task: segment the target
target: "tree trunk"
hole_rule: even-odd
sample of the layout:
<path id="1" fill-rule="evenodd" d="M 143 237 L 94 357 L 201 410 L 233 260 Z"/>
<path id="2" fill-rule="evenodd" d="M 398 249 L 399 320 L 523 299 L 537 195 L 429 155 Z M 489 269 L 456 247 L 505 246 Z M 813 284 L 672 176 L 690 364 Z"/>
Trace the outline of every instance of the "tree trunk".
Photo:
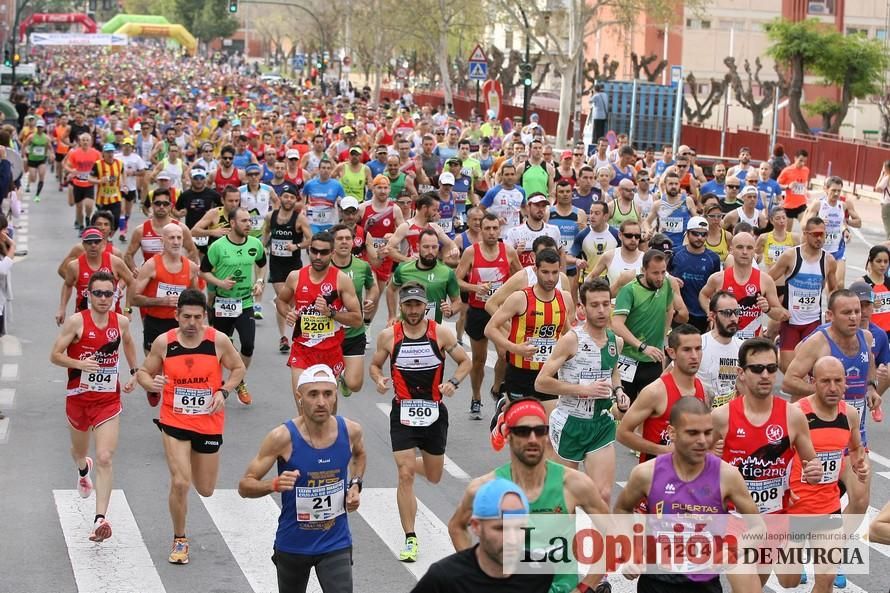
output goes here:
<path id="1" fill-rule="evenodd" d="M 372 102 L 378 105 L 380 104 L 380 92 L 382 80 L 382 66 L 378 61 L 374 67 L 374 71 L 375 75 L 373 95 Z"/>
<path id="2" fill-rule="evenodd" d="M 852 102 L 852 91 L 850 78 L 848 74 L 842 87 L 839 109 L 834 115 L 834 119 L 830 128 L 826 128 L 825 131 L 832 134 L 839 134 L 839 130 L 848 113 L 850 103 Z"/>
<path id="3" fill-rule="evenodd" d="M 440 27 L 438 43 L 438 47 L 437 62 L 442 82 L 444 100 L 446 105 L 453 106 L 453 98 L 450 71 L 450 66 L 448 58 L 448 31 L 444 27 Z"/>
<path id="4" fill-rule="evenodd" d="M 792 72 L 789 86 L 788 103 L 789 116 L 793 124 L 799 133 L 811 134 L 811 132 L 802 111 L 801 106 L 803 92 L 804 74 L 803 61 L 801 57 L 796 57 L 791 60 L 791 68 Z"/>
<path id="5" fill-rule="evenodd" d="M 560 64 L 559 72 L 561 76 L 560 85 L 560 91 L 559 114 L 555 144 L 557 146 L 563 146 L 567 139 L 573 116 L 572 105 L 574 94 L 573 83 L 574 79 L 575 63 L 573 62 L 568 64 Z"/>

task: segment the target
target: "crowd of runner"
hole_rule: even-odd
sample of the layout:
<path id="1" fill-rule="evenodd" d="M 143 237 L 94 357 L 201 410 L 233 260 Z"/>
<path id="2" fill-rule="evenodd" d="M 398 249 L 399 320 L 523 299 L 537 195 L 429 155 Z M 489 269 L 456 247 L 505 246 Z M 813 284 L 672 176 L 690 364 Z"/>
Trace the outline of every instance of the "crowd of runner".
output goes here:
<path id="1" fill-rule="evenodd" d="M 238 486 L 245 498 L 281 492 L 282 510 L 274 547 L 281 591 L 304 591 L 313 566 L 324 592 L 352 591 L 352 542 L 347 517 L 360 503 L 366 456 L 360 424 L 337 415 L 337 399 L 368 388 L 393 396 L 389 430 L 398 478 L 397 507 L 405 537 L 400 561 L 416 562 L 424 534 L 415 531 L 417 475 L 434 484 L 441 480 L 450 421 L 482 419 L 487 406 L 492 448 L 509 450 L 508 462 L 470 483 L 447 526 L 457 553 L 435 564 L 414 591 L 607 592 L 615 575 L 506 575 L 500 570 L 498 525 L 505 513 L 530 513 L 693 511 L 834 515 L 866 512 L 872 478 L 867 453 L 869 423 L 882 421 L 882 395 L 890 385 L 890 250 L 882 244 L 870 249 L 864 277 L 845 283 L 846 244 L 862 220 L 836 176 L 814 186 L 803 150 L 784 168 L 744 148 L 732 163 L 717 163 L 708 181 L 691 146 L 640 151 L 619 140 L 559 149 L 537 124 L 505 126 L 493 112 L 466 122 L 442 107 L 322 94 L 316 87 L 263 84 L 226 63 L 160 52 L 98 53 L 69 49 L 35 56 L 43 78 L 21 92 L 31 106 L 19 129 L 0 129 L 0 145 L 21 153 L 25 171 L 15 187 L 73 223 L 78 241 L 60 260 L 61 292 L 52 362 L 68 369 L 66 408 L 80 495 L 97 497 L 91 541 L 113 538 L 108 508 L 122 392 L 143 388 L 158 420 L 170 473 L 171 563 L 188 564 L 187 499 L 191 487 L 209 497 L 216 486 L 229 396 L 251 406 L 250 379 L 257 320 L 275 318 L 297 408 L 296 416 L 268 433 Z M 638 592 L 721 591 L 719 576 L 642 574 Z M 641 463 L 627 476 L 616 475 L 616 440 L 638 454 Z M 844 585 L 844 575 L 831 568 L 815 575 L 816 592 Z M 890 514 L 884 513 L 871 525 L 874 541 L 889 541 Z M 770 574 L 765 569 L 758 584 L 737 575 L 729 580 L 735 591 L 759 590 Z M 471 401 L 444 405 L 469 376 Z M 67 192 L 68 206 L 45 199 L 47 183 Z M 372 338 L 367 327 L 384 314 L 385 329 Z M 490 346 L 497 353 L 494 370 L 485 372 Z M 77 73 L 66 67 L 73 59 L 89 65 Z M 616 479 L 627 483 L 611 504 Z"/>

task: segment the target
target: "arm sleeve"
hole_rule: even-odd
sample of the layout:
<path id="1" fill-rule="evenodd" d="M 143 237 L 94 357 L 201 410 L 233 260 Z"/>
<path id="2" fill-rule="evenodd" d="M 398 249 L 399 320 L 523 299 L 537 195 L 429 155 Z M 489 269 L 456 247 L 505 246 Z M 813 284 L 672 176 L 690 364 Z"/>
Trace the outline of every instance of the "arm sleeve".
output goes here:
<path id="1" fill-rule="evenodd" d="M 449 269 L 449 276 L 447 281 L 446 288 L 447 294 L 451 297 L 456 299 L 460 297 L 460 291 L 459 286 L 457 282 L 456 275 L 453 269 Z"/>
<path id="2" fill-rule="evenodd" d="M 258 246 L 258 253 L 255 259 L 256 265 L 259 267 L 263 267 L 267 264 L 267 259 L 265 250 L 261 242 L 257 239 L 255 244 Z"/>
<path id="3" fill-rule="evenodd" d="M 486 208 L 490 208 L 493 202 L 494 196 L 497 190 L 499 190 L 499 186 L 495 186 L 487 191 L 480 202 L 480 206 L 481 205 Z"/>
<path id="4" fill-rule="evenodd" d="M 215 265 L 216 255 L 219 251 L 213 247 L 217 244 L 213 243 L 208 249 L 201 261 L 201 265 L 200 267 L 201 271 L 207 273 L 212 272 Z"/>
<path id="5" fill-rule="evenodd" d="M 633 305 L 633 294 L 630 283 L 621 288 L 617 294 L 615 303 L 614 314 L 628 315 Z"/>
<path id="6" fill-rule="evenodd" d="M 393 271 L 392 277 L 391 281 L 394 286 L 398 287 L 403 284 L 402 272 L 402 265 L 400 262 Z"/>

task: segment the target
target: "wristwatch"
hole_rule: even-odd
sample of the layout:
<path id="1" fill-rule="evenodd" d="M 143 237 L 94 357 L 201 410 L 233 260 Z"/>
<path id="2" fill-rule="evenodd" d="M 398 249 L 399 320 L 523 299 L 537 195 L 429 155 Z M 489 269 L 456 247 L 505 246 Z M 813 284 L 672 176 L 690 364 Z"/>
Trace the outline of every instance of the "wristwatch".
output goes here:
<path id="1" fill-rule="evenodd" d="M 878 386 L 878 385 L 877 381 L 873 380 L 869 380 L 871 381 L 868 381 L 867 385 L 873 387 L 877 392 Z"/>
<path id="2" fill-rule="evenodd" d="M 645 350 L 648 346 L 645 342 L 641 342 L 638 348 L 639 353 L 640 352 L 644 352 Z"/>
<path id="3" fill-rule="evenodd" d="M 225 401 L 229 396 L 229 391 L 223 388 L 220 388 L 216 390 L 221 393 L 222 393 Z"/>
<path id="4" fill-rule="evenodd" d="M 456 378 L 451 378 L 447 381 L 450 383 L 456 388 L 459 387 L 460 383 Z"/>
<path id="5" fill-rule="evenodd" d="M 362 492 L 363 482 L 361 477 L 356 476 L 351 479 L 348 484 L 347 489 L 348 491 L 352 486 L 357 485 L 360 493 Z"/>
<path id="6" fill-rule="evenodd" d="M 128 314 L 132 313 L 132 307 L 126 306 L 128 307 L 123 307 L 122 310 L 123 313 Z"/>

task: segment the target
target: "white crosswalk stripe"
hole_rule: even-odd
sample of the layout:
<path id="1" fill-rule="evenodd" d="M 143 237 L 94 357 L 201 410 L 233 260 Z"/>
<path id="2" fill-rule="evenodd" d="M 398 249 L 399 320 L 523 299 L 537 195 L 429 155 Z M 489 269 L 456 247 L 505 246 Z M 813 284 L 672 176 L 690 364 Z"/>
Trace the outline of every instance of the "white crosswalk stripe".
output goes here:
<path id="1" fill-rule="evenodd" d="M 91 522 L 95 509 L 95 498 L 81 498 L 76 490 L 53 490 L 55 503 L 79 593 L 165 593 L 166 590 L 154 565 L 123 491 L 113 489 L 107 515 L 113 527 L 113 537 L 99 545 L 88 540 L 92 527 Z"/>

